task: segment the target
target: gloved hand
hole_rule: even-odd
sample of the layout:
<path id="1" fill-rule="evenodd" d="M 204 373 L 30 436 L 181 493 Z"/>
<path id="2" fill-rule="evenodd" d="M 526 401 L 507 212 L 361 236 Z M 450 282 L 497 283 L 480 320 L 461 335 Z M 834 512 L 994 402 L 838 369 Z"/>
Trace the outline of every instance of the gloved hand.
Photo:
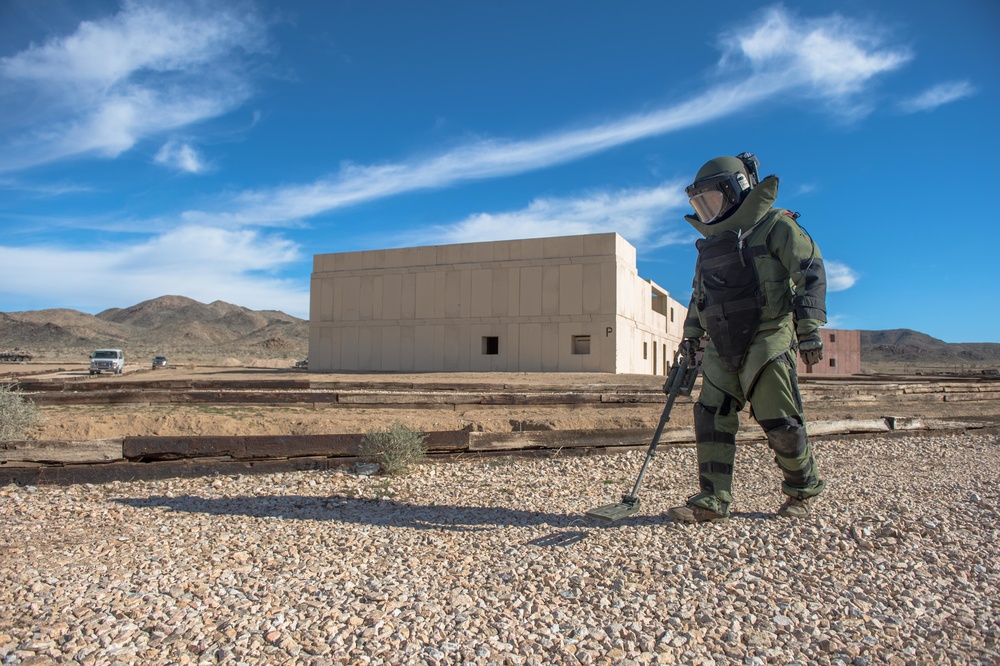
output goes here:
<path id="1" fill-rule="evenodd" d="M 804 363 L 808 366 L 812 366 L 818 364 L 823 358 L 823 341 L 817 329 L 808 333 L 804 333 L 798 337 L 799 354 Z"/>
<path id="2" fill-rule="evenodd" d="M 698 352 L 702 350 L 703 347 L 701 338 L 686 338 L 680 343 L 679 348 L 680 354 L 689 359 L 693 362 Z"/>

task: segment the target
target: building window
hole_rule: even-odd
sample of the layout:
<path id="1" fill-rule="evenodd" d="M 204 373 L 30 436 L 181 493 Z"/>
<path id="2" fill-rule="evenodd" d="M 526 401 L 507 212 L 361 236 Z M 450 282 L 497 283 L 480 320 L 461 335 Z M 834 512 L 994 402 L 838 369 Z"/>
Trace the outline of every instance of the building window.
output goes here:
<path id="1" fill-rule="evenodd" d="M 829 367 L 833 368 L 837 367 L 837 359 L 835 358 L 830 358 L 829 361 Z"/>
<path id="2" fill-rule="evenodd" d="M 655 290 L 652 293 L 652 299 L 651 303 L 653 311 L 662 315 L 666 315 L 666 309 L 667 301 L 666 294 Z"/>
<path id="3" fill-rule="evenodd" d="M 836 335 L 833 333 L 831 333 L 830 336 L 830 341 L 831 343 L 835 343 L 836 341 Z"/>
<path id="4" fill-rule="evenodd" d="M 648 359 L 648 344 L 647 342 L 643 342 L 643 358 L 644 360 Z"/>
<path id="5" fill-rule="evenodd" d="M 669 310 L 669 316 L 670 322 L 674 322 L 674 308 L 671 307 Z"/>
<path id="6" fill-rule="evenodd" d="M 499 355 L 499 338 L 495 336 L 484 336 L 482 339 L 482 354 L 487 355 Z"/>
<path id="7" fill-rule="evenodd" d="M 577 355 L 578 354 L 589 355 L 590 353 L 591 335 L 577 335 L 572 337 L 573 347 L 573 354 Z"/>

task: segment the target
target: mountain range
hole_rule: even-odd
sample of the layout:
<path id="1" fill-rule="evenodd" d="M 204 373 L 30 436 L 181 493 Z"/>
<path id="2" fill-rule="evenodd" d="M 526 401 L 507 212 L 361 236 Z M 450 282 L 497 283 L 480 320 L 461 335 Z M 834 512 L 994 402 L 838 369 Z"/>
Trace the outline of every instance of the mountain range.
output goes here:
<path id="1" fill-rule="evenodd" d="M 0 350 L 23 349 L 41 357 L 57 360 L 81 360 L 87 358 L 93 349 L 104 347 L 123 348 L 132 356 L 165 354 L 175 362 L 191 362 L 235 358 L 243 360 L 262 359 L 302 359 L 308 355 L 308 321 L 274 310 L 256 311 L 220 301 L 206 304 L 181 296 L 163 296 L 125 308 L 113 308 L 93 315 L 70 309 L 53 309 L 0 313 Z M 861 331 L 862 369 L 873 372 L 917 372 L 925 370 L 972 372 L 1000 368 L 1000 343 L 947 343 L 922 333 L 907 329 Z"/>
<path id="2" fill-rule="evenodd" d="M 93 315 L 69 309 L 49 309 L 20 312 L 0 313 L 0 349 L 25 349 L 38 356 L 62 359 L 87 358 L 95 348 L 123 348 L 129 356 L 163 354 L 177 361 L 202 361 L 228 357 L 247 358 L 304 358 L 308 352 L 308 321 L 277 311 L 256 311 L 220 301 L 206 304 L 181 296 L 164 296 L 124 308 L 112 308 Z"/>
<path id="3" fill-rule="evenodd" d="M 861 346 L 862 368 L 877 372 L 917 372 L 927 370 L 936 370 L 950 372 L 976 372 L 1000 369 L 1000 343 L 948 343 L 919 332 L 908 329 L 893 329 L 889 330 L 861 331 Z"/>

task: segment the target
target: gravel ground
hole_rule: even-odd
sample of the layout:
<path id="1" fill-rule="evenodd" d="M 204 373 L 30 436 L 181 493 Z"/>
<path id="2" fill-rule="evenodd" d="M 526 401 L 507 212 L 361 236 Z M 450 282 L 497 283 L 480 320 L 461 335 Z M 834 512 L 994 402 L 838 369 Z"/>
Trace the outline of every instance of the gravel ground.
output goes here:
<path id="1" fill-rule="evenodd" d="M 879 664 L 1000 663 L 1000 566 L 996 556 L 1000 539 L 1000 437 L 983 435 L 827 440 L 815 446 L 829 489 L 810 520 L 777 519 L 779 475 L 762 443 L 740 446 L 734 517 L 723 524 L 679 525 L 665 517 L 665 510 L 694 491 L 694 450 L 662 447 L 645 481 L 642 512 L 612 525 L 581 517 L 588 508 L 614 501 L 632 486 L 643 452 L 591 457 L 497 458 L 423 464 L 403 477 L 363 477 L 339 471 L 54 487 L 0 487 L 0 661 L 5 664 L 212 664 L 216 663 L 391 664 Z"/>

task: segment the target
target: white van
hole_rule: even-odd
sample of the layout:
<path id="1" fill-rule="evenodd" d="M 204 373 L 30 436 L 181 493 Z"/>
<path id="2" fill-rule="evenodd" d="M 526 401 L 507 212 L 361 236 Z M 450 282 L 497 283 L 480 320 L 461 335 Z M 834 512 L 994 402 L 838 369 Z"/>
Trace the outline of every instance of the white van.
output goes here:
<path id="1" fill-rule="evenodd" d="M 99 374 L 103 371 L 110 371 L 116 374 L 121 374 L 123 370 L 125 361 L 124 351 L 118 349 L 98 349 L 91 354 L 89 370 L 91 375 L 95 374 Z"/>

